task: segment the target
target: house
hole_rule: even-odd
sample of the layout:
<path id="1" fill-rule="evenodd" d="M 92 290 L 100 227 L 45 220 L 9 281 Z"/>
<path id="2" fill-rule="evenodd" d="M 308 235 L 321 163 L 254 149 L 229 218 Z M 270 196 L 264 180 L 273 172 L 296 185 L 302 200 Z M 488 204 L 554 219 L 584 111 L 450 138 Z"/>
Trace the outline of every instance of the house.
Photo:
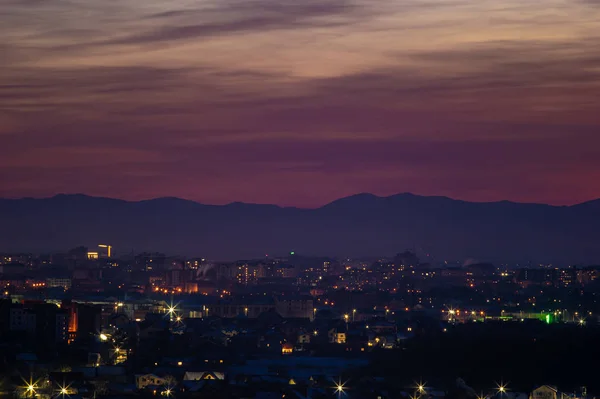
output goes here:
<path id="1" fill-rule="evenodd" d="M 301 332 L 298 336 L 297 341 L 298 344 L 309 344 L 311 340 L 311 335 L 305 332 Z"/>
<path id="2" fill-rule="evenodd" d="M 164 379 L 153 374 L 146 374 L 142 375 L 135 375 L 136 387 L 138 389 L 144 389 L 149 386 L 159 386 L 166 385 L 168 382 Z"/>
<path id="3" fill-rule="evenodd" d="M 533 390 L 529 396 L 529 399 L 566 399 L 571 398 L 574 396 L 566 393 L 559 392 L 557 388 L 549 385 L 543 385 Z"/>
<path id="4" fill-rule="evenodd" d="M 194 372 L 189 372 L 189 371 L 184 374 L 183 380 L 186 381 L 212 380 L 224 380 L 225 376 L 223 372 L 204 371 Z"/>

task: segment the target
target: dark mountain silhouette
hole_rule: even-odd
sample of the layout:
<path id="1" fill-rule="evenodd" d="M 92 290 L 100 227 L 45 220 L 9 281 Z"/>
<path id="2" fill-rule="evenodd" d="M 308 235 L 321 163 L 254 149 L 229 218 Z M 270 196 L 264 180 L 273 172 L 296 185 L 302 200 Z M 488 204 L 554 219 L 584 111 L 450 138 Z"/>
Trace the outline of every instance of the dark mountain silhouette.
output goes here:
<path id="1" fill-rule="evenodd" d="M 600 261 L 600 199 L 573 206 L 556 206 L 507 202 L 475 203 L 455 200 L 444 197 L 427 197 L 405 194 L 381 197 L 370 194 L 360 194 L 337 200 L 317 209 L 286 208 L 277 206 L 236 203 L 221 206 L 207 205 L 176 198 L 161 198 L 136 202 L 79 195 L 60 195 L 44 199 L 0 199 L 0 251 L 45 251 L 64 250 L 77 245 L 91 245 L 102 242 L 112 244 L 117 252 L 155 250 L 184 255 L 199 255 L 216 259 L 237 259 L 282 254 L 293 250 L 300 254 L 342 256 L 393 255 L 407 248 L 422 248 L 438 261 L 472 258 L 482 261 L 500 261 L 504 260 L 567 263 Z"/>

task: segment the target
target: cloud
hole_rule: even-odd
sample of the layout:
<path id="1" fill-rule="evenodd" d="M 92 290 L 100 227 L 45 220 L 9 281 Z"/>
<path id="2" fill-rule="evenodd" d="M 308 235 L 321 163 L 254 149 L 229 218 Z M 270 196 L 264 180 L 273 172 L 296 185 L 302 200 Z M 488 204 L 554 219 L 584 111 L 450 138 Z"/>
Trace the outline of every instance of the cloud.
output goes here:
<path id="1" fill-rule="evenodd" d="M 379 2 L 330 0 L 324 1 L 225 0 L 196 2 L 78 1 L 22 2 L 10 0 L 0 12 L 12 16 L 1 27 L 3 64 L 0 68 L 0 147 L 2 187 L 0 196 L 18 192 L 36 195 L 64 190 L 133 197 L 179 195 L 210 202 L 241 200 L 315 205 L 352 192 L 371 191 L 382 194 L 407 191 L 475 199 L 532 199 L 535 191 L 541 201 L 572 202 L 600 194 L 589 183 L 598 169 L 597 109 L 600 102 L 600 42 L 594 9 L 573 3 L 568 15 L 553 3 L 544 8 L 526 3 L 461 0 Z"/>

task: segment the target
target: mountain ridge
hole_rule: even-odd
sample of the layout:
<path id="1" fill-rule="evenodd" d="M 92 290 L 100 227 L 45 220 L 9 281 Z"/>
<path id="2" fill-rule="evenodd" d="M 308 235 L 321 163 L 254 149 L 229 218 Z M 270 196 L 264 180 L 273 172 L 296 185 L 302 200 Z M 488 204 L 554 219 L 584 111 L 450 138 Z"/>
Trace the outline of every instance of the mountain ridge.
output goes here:
<path id="1" fill-rule="evenodd" d="M 382 196 L 366 192 L 361 192 L 336 199 L 317 207 L 311 208 L 292 206 L 284 206 L 275 204 L 234 201 L 224 204 L 211 204 L 173 196 L 149 198 L 138 200 L 131 200 L 125 199 L 91 195 L 80 193 L 60 193 L 47 197 L 26 197 L 8 198 L 0 197 L 0 201 L 45 200 L 67 198 L 82 198 L 108 200 L 129 203 L 139 203 L 155 201 L 176 201 L 189 202 L 201 205 L 210 206 L 224 206 L 240 204 L 249 205 L 262 205 L 283 208 L 308 209 L 318 209 L 340 201 L 353 199 L 368 196 L 377 199 L 392 199 L 400 197 L 406 197 L 448 200 L 456 202 L 472 204 L 503 204 L 501 203 L 524 205 L 542 205 L 556 208 L 569 207 L 575 207 L 585 205 L 596 205 L 600 207 L 600 198 L 585 201 L 569 205 L 558 205 L 548 204 L 541 202 L 521 202 L 509 200 L 481 201 L 472 201 L 438 195 L 421 195 L 408 192 L 402 192 L 386 196 Z"/>
<path id="2" fill-rule="evenodd" d="M 567 206 L 504 201 L 488 202 L 471 202 L 438 196 L 421 196 L 405 192 L 389 196 L 361 193 L 333 201 L 317 208 L 284 207 L 270 204 L 256 204 L 235 202 L 223 205 L 214 205 L 173 197 L 133 201 L 80 194 L 61 194 L 46 198 L 0 199 L 0 251 L 55 251 L 107 241 L 118 251 L 144 250 L 228 260 L 286 253 L 292 250 L 309 255 L 350 256 L 390 256 L 408 247 L 418 247 L 433 255 L 436 261 L 474 258 L 492 261 L 518 261 L 587 263 L 600 261 L 600 232 L 596 227 L 600 217 L 600 199 Z"/>

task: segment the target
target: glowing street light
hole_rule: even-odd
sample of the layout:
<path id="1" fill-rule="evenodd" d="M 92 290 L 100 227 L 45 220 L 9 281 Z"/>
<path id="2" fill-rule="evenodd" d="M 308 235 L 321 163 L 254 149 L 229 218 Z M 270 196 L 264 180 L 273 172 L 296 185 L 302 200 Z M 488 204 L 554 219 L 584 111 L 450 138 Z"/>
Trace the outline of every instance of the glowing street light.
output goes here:
<path id="1" fill-rule="evenodd" d="M 584 318 L 581 318 L 578 320 L 578 324 L 581 326 L 585 325 L 585 320 Z"/>
<path id="2" fill-rule="evenodd" d="M 346 383 L 341 383 L 341 380 L 337 380 L 339 381 L 335 383 L 334 389 L 338 396 L 339 397 L 344 394 L 346 389 L 345 386 Z"/>
<path id="3" fill-rule="evenodd" d="M 68 396 L 69 396 L 69 391 L 70 385 L 65 385 L 64 383 L 61 387 L 59 384 L 59 393 L 64 399 L 65 395 Z"/>
<path id="4" fill-rule="evenodd" d="M 507 384 L 505 384 L 502 382 L 496 384 L 497 386 L 497 390 L 501 397 L 504 393 L 508 392 L 507 391 Z"/>
<path id="5" fill-rule="evenodd" d="M 419 382 L 416 387 L 419 394 L 423 394 L 425 391 L 426 386 L 424 385 L 427 383 Z"/>
<path id="6" fill-rule="evenodd" d="M 29 381 L 27 381 L 23 379 L 23 381 L 25 384 L 23 388 L 24 388 L 25 394 L 29 396 L 29 397 L 33 397 L 36 393 L 36 389 L 38 388 L 37 383 L 37 381 L 33 381 L 32 377 L 31 376 Z"/>
<path id="7" fill-rule="evenodd" d="M 105 334 L 101 333 L 99 336 L 100 340 L 102 341 L 106 341 L 108 340 L 108 336 Z"/>
<path id="8" fill-rule="evenodd" d="M 173 304 L 172 300 L 170 305 L 167 305 L 166 312 L 166 316 L 168 316 L 171 322 L 173 320 L 175 316 L 176 318 L 178 309 L 177 308 L 177 304 Z"/>

